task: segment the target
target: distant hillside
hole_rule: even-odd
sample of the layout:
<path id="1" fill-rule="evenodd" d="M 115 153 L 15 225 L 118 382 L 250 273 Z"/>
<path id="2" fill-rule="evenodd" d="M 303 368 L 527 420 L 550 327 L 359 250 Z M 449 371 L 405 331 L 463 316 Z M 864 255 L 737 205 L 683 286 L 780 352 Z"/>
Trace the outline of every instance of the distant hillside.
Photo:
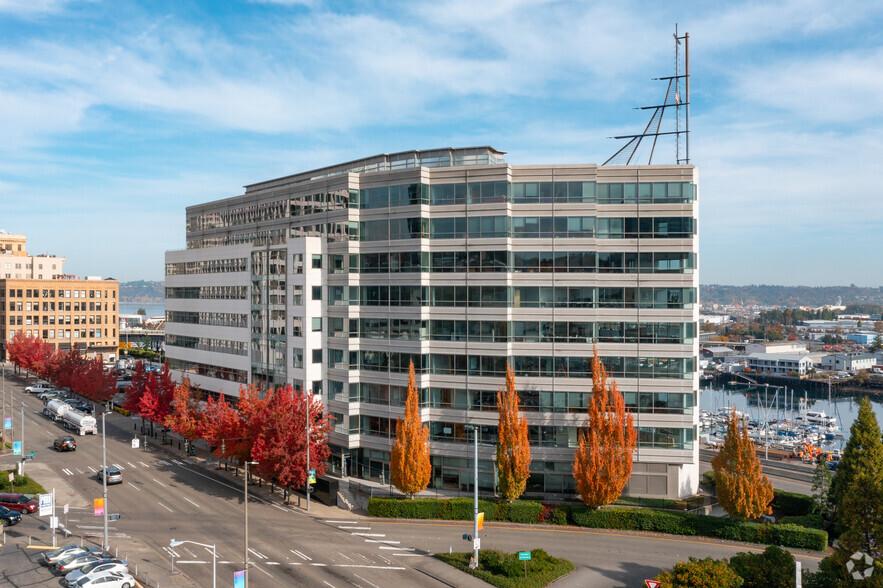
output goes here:
<path id="1" fill-rule="evenodd" d="M 866 305 L 883 303 L 883 287 L 874 288 L 853 286 L 818 287 L 761 285 L 733 286 L 712 284 L 714 285 L 700 285 L 700 299 L 703 304 L 730 304 L 792 307 L 803 306 L 811 306 L 815 307 L 838 304 L 838 298 L 842 305 Z"/>
<path id="2" fill-rule="evenodd" d="M 134 281 L 130 282 L 120 282 L 120 301 L 123 303 L 128 303 L 132 304 L 137 303 L 161 303 L 164 299 L 164 283 L 160 281 Z"/>

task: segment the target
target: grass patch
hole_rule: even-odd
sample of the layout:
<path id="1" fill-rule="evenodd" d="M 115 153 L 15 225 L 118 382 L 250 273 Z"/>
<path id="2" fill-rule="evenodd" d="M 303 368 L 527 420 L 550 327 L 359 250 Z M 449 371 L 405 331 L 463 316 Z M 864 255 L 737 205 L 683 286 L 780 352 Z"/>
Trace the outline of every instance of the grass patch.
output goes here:
<path id="1" fill-rule="evenodd" d="M 480 550 L 479 555 L 480 567 L 475 570 L 469 570 L 469 563 L 472 553 L 440 553 L 433 556 L 438 559 L 499 588 L 543 588 L 574 569 L 572 562 L 562 558 L 551 557 L 543 549 L 536 549 L 531 552 L 531 560 L 527 562 L 527 579 L 524 574 L 525 562 L 519 560 L 518 553 L 511 554 L 493 550 Z"/>
<path id="2" fill-rule="evenodd" d="M 13 481 L 14 489 L 15 493 L 28 494 L 44 494 L 48 492 L 38 483 L 26 475 L 20 476 L 16 474 Z M 0 470 L 0 492 L 12 492 L 9 479 L 9 474 L 15 472 L 15 470 Z"/>

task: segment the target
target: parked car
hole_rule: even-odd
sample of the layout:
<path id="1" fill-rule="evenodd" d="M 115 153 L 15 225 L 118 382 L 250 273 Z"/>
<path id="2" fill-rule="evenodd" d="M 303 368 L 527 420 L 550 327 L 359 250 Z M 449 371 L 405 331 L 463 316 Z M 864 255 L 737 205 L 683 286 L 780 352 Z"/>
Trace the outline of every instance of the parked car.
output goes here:
<path id="1" fill-rule="evenodd" d="M 121 471 L 116 467 L 107 467 L 107 485 L 122 483 L 123 479 Z M 103 476 L 104 470 L 99 468 L 97 475 L 98 479 L 101 481 Z"/>
<path id="2" fill-rule="evenodd" d="M 18 524 L 22 519 L 22 514 L 14 510 L 4 507 L 0 506 L 0 520 L 3 526 L 12 526 Z"/>
<path id="3" fill-rule="evenodd" d="M 77 447 L 76 441 L 73 437 L 69 436 L 60 436 L 54 440 L 53 446 L 55 450 L 60 451 L 75 451 Z"/>
<path id="4" fill-rule="evenodd" d="M 87 553 L 83 554 L 75 554 L 61 560 L 55 564 L 56 572 L 64 575 L 87 565 L 100 562 L 109 561 L 114 558 L 110 554 L 102 553 Z"/>
<path id="5" fill-rule="evenodd" d="M 55 389 L 51 384 L 41 382 L 25 387 L 25 392 L 32 394 L 46 391 Z"/>
<path id="6" fill-rule="evenodd" d="M 67 586 L 74 586 L 79 580 L 85 576 L 98 576 L 106 574 L 108 572 L 119 572 L 128 573 L 128 562 L 124 560 L 114 559 L 109 561 L 104 561 L 91 563 L 69 573 L 65 577 L 62 583 Z"/>
<path id="7" fill-rule="evenodd" d="M 53 389 L 49 389 L 38 393 L 38 398 L 47 402 L 53 398 L 59 397 L 63 394 L 62 390 Z"/>
<path id="8" fill-rule="evenodd" d="M 136 586 L 134 577 L 127 573 L 123 572 L 105 572 L 107 573 L 96 575 L 87 575 L 78 580 L 74 586 L 78 588 L 132 588 Z"/>
<path id="9" fill-rule="evenodd" d="M 93 406 L 91 403 L 80 401 L 73 401 L 68 403 L 71 407 L 80 412 L 91 415 L 93 412 Z"/>
<path id="10" fill-rule="evenodd" d="M 76 544 L 71 544 L 46 553 L 43 555 L 43 561 L 48 565 L 53 565 L 66 558 L 76 555 L 81 555 L 89 553 L 97 553 L 101 551 L 101 547 L 86 547 Z"/>
<path id="11" fill-rule="evenodd" d="M 9 493 L 0 493 L 0 505 L 13 510 L 23 513 L 33 513 L 39 508 L 39 501 L 25 494 Z"/>

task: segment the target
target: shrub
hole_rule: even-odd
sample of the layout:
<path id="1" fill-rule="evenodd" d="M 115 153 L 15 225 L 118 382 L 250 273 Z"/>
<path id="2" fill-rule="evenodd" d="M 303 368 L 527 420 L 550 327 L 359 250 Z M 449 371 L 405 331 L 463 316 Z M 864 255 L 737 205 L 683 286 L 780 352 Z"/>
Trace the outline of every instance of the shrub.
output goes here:
<path id="1" fill-rule="evenodd" d="M 482 550 L 479 557 L 480 567 L 475 570 L 469 570 L 468 565 L 472 552 L 464 553 L 441 553 L 434 556 L 438 559 L 490 584 L 502 588 L 540 588 L 546 586 L 575 568 L 569 560 L 551 557 L 542 549 L 531 550 L 531 559 L 527 564 L 527 578 L 524 577 L 525 563 L 519 560 L 517 554 L 509 554 L 492 550 Z"/>
<path id="2" fill-rule="evenodd" d="M 711 558 L 699 559 L 690 557 L 688 562 L 683 561 L 676 563 L 672 571 L 664 571 L 655 578 L 666 588 L 740 588 L 743 584 L 742 579 L 730 568 L 725 560 L 715 560 Z"/>
<path id="3" fill-rule="evenodd" d="M 701 483 L 707 487 L 713 489 L 716 487 L 716 483 L 713 470 L 710 470 L 703 473 Z"/>
<path id="4" fill-rule="evenodd" d="M 520 501 L 515 501 L 509 505 L 509 515 L 507 520 L 516 523 L 533 524 L 542 521 L 543 508 L 542 504 L 536 502 Z"/>
<path id="5" fill-rule="evenodd" d="M 790 553 L 772 544 L 762 553 L 739 552 L 729 560 L 730 568 L 744 580 L 743 588 L 791 588 L 795 583 L 795 559 Z"/>
<path id="6" fill-rule="evenodd" d="M 563 508 L 555 508 L 551 514 L 551 523 L 557 525 L 567 525 L 567 510 Z"/>
<path id="7" fill-rule="evenodd" d="M 771 503 L 772 507 L 785 516 L 804 516 L 812 513 L 813 505 L 812 497 L 807 495 L 779 490 L 775 490 L 773 502 Z"/>
<path id="8" fill-rule="evenodd" d="M 780 524 L 791 524 L 809 528 L 824 530 L 825 528 L 825 522 L 822 516 L 817 514 L 808 514 L 810 515 L 798 516 L 784 516 L 777 522 Z"/>

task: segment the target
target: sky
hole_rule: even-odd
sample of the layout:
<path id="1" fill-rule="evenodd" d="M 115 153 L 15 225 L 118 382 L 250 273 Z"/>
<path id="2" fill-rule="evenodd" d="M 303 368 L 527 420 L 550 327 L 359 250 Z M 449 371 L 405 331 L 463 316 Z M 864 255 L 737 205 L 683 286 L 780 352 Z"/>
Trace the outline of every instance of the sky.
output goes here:
<path id="1" fill-rule="evenodd" d="M 674 30 L 690 33 L 690 159 L 700 170 L 700 283 L 883 286 L 881 175 L 883 128 L 883 3 L 861 0 L 716 2 L 480 0 L 386 2 L 302 0 L 204 1 L 168 0 L 0 0 L 0 229 L 28 236 L 28 252 L 66 256 L 66 273 L 132 280 L 163 280 L 164 252 L 185 248 L 185 206 L 243 194 L 244 185 L 376 154 L 415 149 L 488 145 L 507 152 L 509 164 L 602 163 L 623 145 L 610 137 L 641 132 L 650 116 L 636 107 L 660 104 L 667 86 L 654 78 L 675 74 Z M 675 146 L 659 145 L 652 163 L 675 163 Z"/>

